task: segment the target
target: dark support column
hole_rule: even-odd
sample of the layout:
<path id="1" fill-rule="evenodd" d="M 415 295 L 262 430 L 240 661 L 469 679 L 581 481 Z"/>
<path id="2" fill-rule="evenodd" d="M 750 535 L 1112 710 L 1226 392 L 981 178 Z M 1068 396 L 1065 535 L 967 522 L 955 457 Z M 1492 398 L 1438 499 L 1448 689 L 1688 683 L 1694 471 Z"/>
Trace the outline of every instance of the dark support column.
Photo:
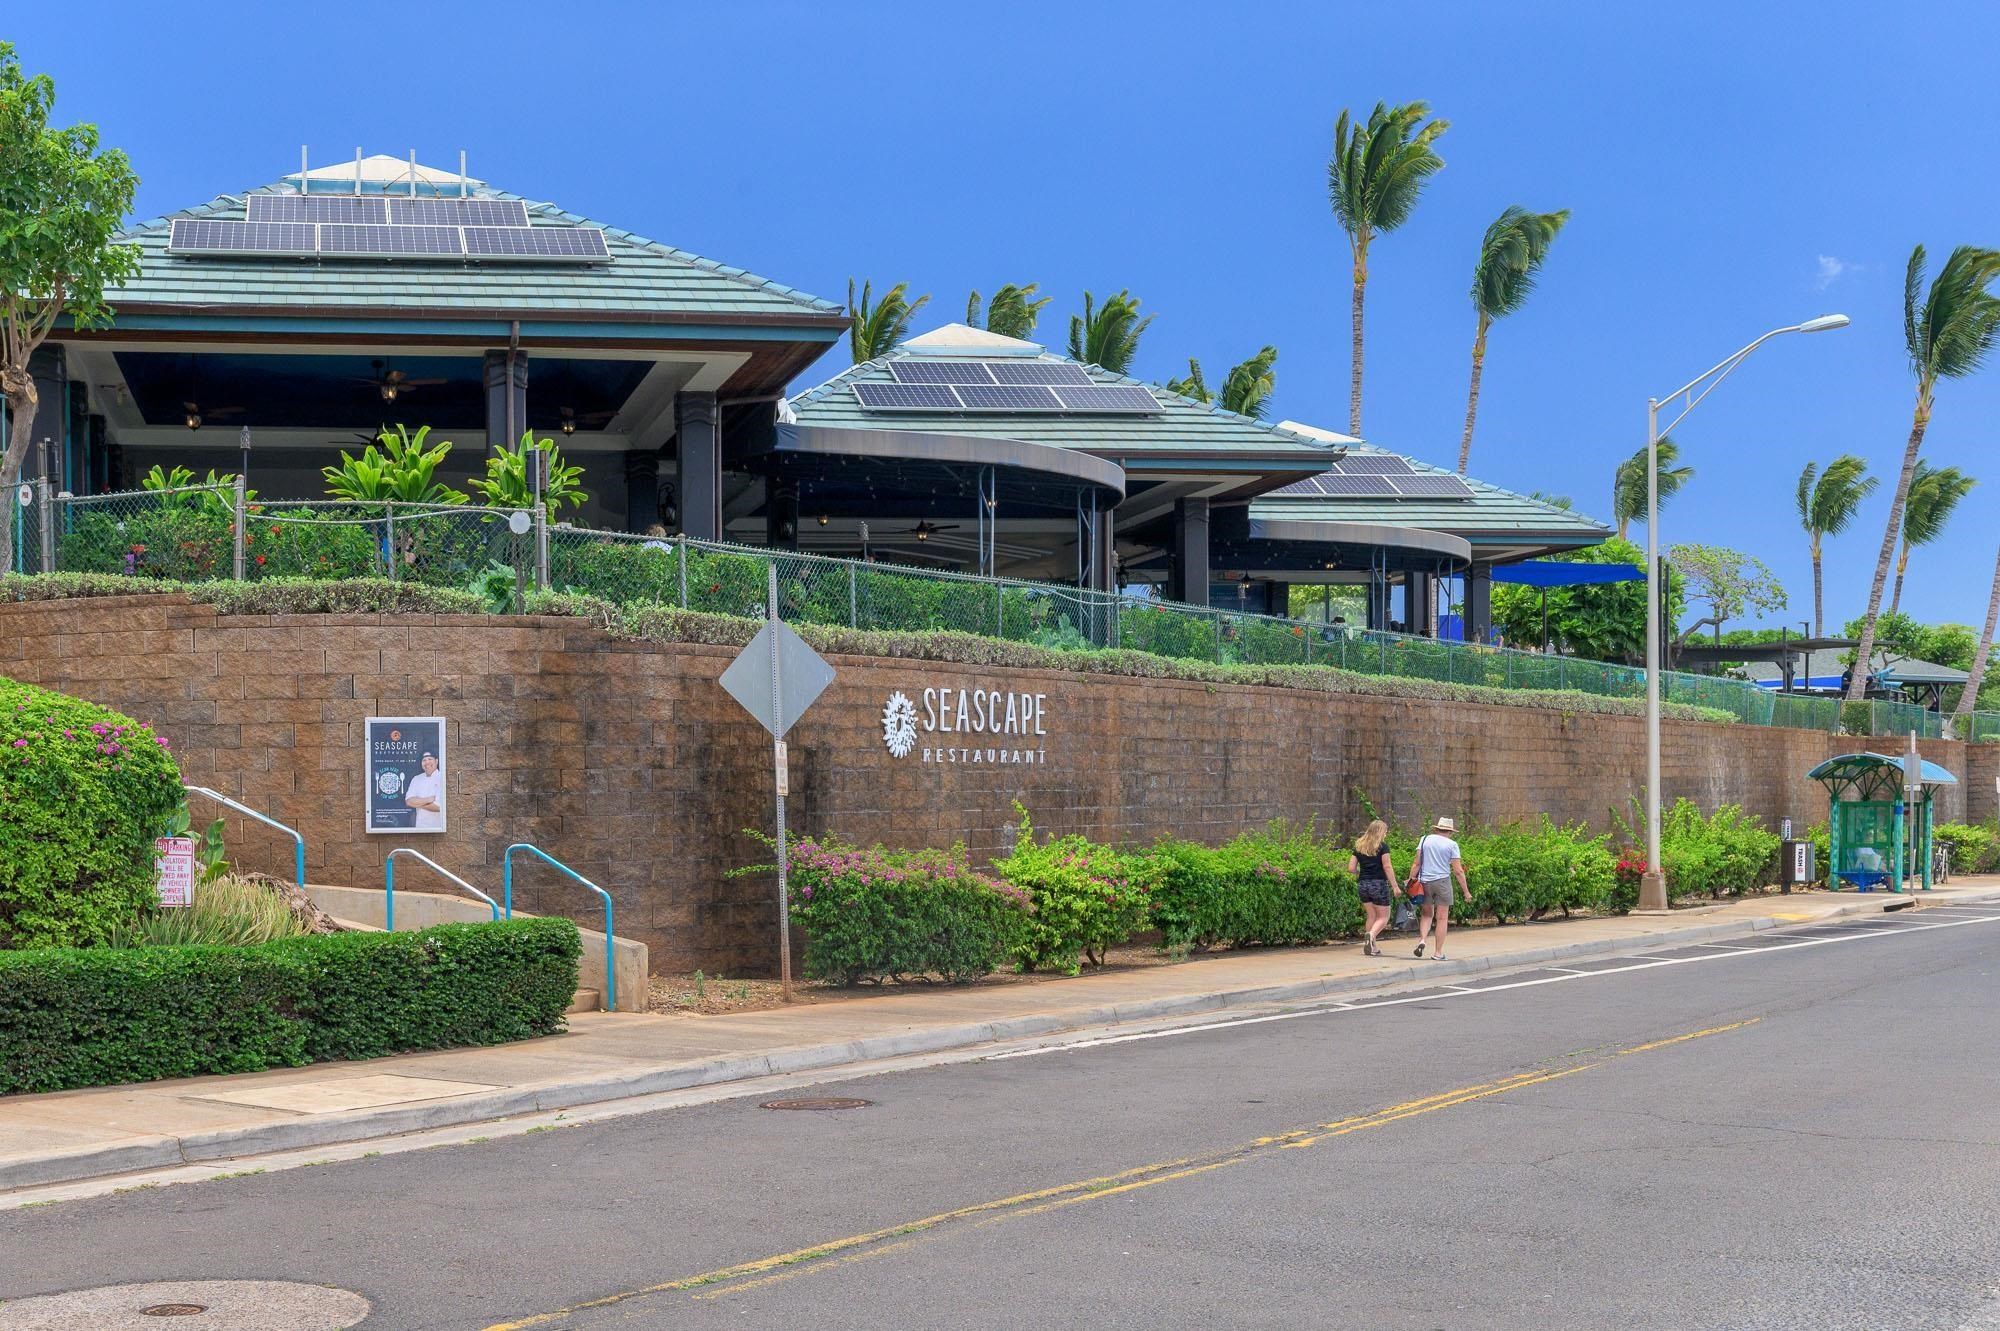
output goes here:
<path id="1" fill-rule="evenodd" d="M 23 479 L 47 474 L 55 488 L 61 488 L 63 451 L 67 437 L 66 425 L 69 408 L 64 382 L 61 346 L 43 346 L 30 357 L 29 369 L 37 394 L 35 416 L 30 433 L 31 447 L 23 462 Z"/>
<path id="2" fill-rule="evenodd" d="M 627 452 L 623 458 L 627 513 L 625 529 L 632 532 L 644 532 L 658 523 L 659 476 L 657 451 L 651 447 Z"/>
<path id="3" fill-rule="evenodd" d="M 487 442 L 490 447 L 514 447 L 527 429 L 528 356 L 526 351 L 518 349 L 512 352 L 512 374 L 508 373 L 510 352 L 503 350 L 485 352 L 483 373 L 486 399 Z"/>
<path id="4" fill-rule="evenodd" d="M 775 479 L 768 482 L 766 509 L 766 545 L 775 549 L 797 550 L 799 546 L 798 533 L 800 503 L 797 481 Z"/>
<path id="5" fill-rule="evenodd" d="M 1371 631 L 1387 631 L 1391 617 L 1391 588 L 1385 571 L 1375 564 L 1371 569 L 1367 595 L 1366 626 Z"/>
<path id="6" fill-rule="evenodd" d="M 713 392 L 682 391 L 677 395 L 675 405 L 679 454 L 680 500 L 683 533 L 693 539 L 714 541 L 722 539 L 722 467 L 716 396 Z"/>
<path id="7" fill-rule="evenodd" d="M 1405 575 L 1405 631 L 1414 635 L 1426 637 L 1434 636 L 1436 631 L 1433 597 L 1433 579 L 1428 573 L 1412 572 Z"/>
<path id="8" fill-rule="evenodd" d="M 1096 546 L 1092 559 L 1092 587 L 1096 590 L 1114 593 L 1117 589 L 1117 579 L 1113 512 L 1108 508 L 1099 510 L 1097 517 Z"/>
<path id="9" fill-rule="evenodd" d="M 1492 622 L 1491 605 L 1492 578 L 1490 565 L 1475 565 L 1466 573 L 1465 588 L 1465 611 L 1466 635 L 1469 640 L 1484 644 L 1490 639 Z"/>
<path id="10" fill-rule="evenodd" d="M 1188 498 L 1176 501 L 1174 512 L 1173 541 L 1168 599 L 1204 606 L 1208 603 L 1209 583 L 1209 501 L 1204 498 Z"/>
<path id="11" fill-rule="evenodd" d="M 1273 616 L 1289 617 L 1289 604 L 1290 584 L 1282 581 L 1272 581 L 1267 584 L 1267 613 Z"/>

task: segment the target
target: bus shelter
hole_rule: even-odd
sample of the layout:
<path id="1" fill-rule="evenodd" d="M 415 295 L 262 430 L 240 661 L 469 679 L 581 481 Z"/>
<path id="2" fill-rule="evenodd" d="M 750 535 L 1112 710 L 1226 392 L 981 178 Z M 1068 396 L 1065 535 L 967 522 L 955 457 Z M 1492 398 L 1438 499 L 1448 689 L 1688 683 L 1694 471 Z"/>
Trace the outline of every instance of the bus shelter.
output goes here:
<path id="1" fill-rule="evenodd" d="M 1945 768 L 1929 761 L 1859 752 L 1834 756 L 1807 773 L 1829 793 L 1829 885 L 1846 884 L 1864 892 L 1880 887 L 1899 892 L 1915 866 L 1923 889 L 1932 887 L 1933 787 L 1956 784 L 1956 778 Z"/>

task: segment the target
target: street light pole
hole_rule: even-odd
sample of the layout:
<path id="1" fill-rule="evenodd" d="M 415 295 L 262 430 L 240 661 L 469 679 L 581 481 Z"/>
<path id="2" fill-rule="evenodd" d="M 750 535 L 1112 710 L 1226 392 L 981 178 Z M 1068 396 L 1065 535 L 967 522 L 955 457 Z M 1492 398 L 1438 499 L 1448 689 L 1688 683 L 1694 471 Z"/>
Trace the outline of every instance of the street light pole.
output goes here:
<path id="1" fill-rule="evenodd" d="M 1665 911 L 1669 906 L 1661 862 L 1661 781 L 1660 608 L 1658 524 L 1658 442 L 1663 432 L 1658 421 L 1661 404 L 1680 404 L 1680 411 L 1666 428 L 1677 426 L 1736 367 L 1767 340 L 1785 333 L 1826 331 L 1848 326 L 1849 318 L 1835 313 L 1769 331 L 1662 399 L 1648 398 L 1647 494 L 1646 721 L 1647 745 L 1646 780 L 1647 860 L 1637 904 L 1640 911 Z"/>

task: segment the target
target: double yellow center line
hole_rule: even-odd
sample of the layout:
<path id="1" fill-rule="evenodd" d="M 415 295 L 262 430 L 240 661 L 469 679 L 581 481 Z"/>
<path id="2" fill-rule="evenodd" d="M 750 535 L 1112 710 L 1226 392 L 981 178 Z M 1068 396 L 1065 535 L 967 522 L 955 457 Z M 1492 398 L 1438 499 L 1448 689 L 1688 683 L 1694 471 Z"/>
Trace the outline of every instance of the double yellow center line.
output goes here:
<path id="1" fill-rule="evenodd" d="M 1260 1138 L 1225 1150 L 1155 1163 L 971 1205 L 898 1224 L 653 1285 L 624 1291 L 537 1315 L 491 1325 L 484 1331 L 517 1331 L 554 1325 L 586 1312 L 644 1298 L 684 1293 L 695 1299 L 710 1299 L 761 1289 L 786 1280 L 905 1250 L 941 1230 L 980 1228 L 1219 1171 L 1278 1152 L 1308 1148 L 1336 1138 L 1570 1077 L 1624 1058 L 1747 1027 L 1758 1017 L 1613 1050 L 1591 1060 L 1526 1072 L 1393 1105 L 1369 1113 Z"/>

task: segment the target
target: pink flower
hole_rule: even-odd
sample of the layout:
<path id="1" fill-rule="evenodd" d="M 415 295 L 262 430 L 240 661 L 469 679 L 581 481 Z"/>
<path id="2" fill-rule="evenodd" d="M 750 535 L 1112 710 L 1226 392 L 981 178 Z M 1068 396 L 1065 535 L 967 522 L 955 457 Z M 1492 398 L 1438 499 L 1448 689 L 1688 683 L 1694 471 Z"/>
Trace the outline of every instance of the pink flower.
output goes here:
<path id="1" fill-rule="evenodd" d="M 29 740 L 22 738 L 14 741 L 13 747 L 18 748 L 25 748 L 29 746 Z"/>

